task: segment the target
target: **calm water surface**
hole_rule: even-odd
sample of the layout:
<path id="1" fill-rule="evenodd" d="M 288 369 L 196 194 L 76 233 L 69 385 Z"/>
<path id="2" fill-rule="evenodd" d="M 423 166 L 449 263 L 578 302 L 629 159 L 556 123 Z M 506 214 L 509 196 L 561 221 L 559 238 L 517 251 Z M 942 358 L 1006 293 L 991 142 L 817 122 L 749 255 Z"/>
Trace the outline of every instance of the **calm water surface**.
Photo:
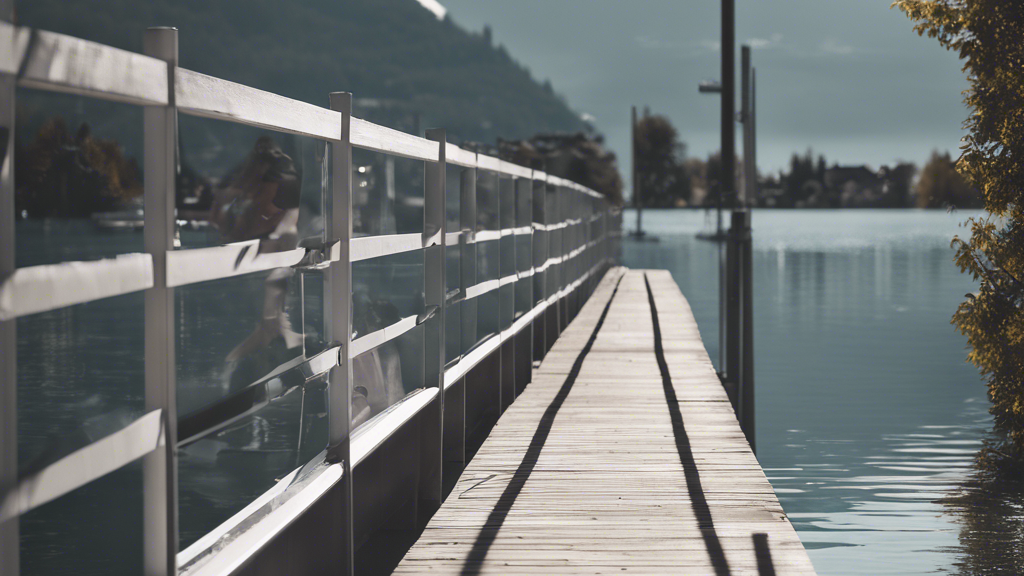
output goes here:
<path id="1" fill-rule="evenodd" d="M 1020 486 L 979 485 L 972 482 L 974 457 L 991 427 L 984 387 L 975 368 L 964 361 L 966 340 L 949 325 L 952 313 L 974 284 L 952 265 L 951 236 L 966 233 L 958 224 L 974 213 L 930 211 L 773 211 L 753 213 L 756 388 L 758 457 L 820 574 L 948 574 L 1021 573 L 1021 526 L 1024 519 Z M 712 358 L 718 363 L 717 245 L 695 239 L 693 234 L 714 224 L 703 211 L 644 211 L 644 229 L 660 239 L 657 243 L 624 242 L 623 259 L 628 267 L 668 268 L 690 301 Z M 626 227 L 635 227 L 635 214 L 626 212 Z"/>

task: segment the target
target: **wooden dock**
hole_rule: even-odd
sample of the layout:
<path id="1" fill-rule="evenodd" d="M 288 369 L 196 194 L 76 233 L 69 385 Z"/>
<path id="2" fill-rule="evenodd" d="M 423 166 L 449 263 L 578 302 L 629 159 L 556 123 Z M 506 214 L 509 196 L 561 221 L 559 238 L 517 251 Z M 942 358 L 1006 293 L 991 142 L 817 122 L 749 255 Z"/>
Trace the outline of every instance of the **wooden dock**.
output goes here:
<path id="1" fill-rule="evenodd" d="M 483 574 L 814 574 L 813 566 L 742 433 L 703 344 L 688 304 L 668 272 L 613 269 L 544 359 L 527 388 L 501 418 L 448 497 L 394 573 Z"/>

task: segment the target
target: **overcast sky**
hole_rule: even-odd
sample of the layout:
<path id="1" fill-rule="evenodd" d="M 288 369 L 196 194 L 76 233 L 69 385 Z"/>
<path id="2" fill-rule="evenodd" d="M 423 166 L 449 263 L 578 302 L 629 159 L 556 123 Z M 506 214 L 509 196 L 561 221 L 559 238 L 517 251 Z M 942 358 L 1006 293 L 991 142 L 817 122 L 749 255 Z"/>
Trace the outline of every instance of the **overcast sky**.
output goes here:
<path id="1" fill-rule="evenodd" d="M 957 154 L 965 110 L 960 92 L 967 87 L 958 59 L 931 39 L 918 37 L 904 14 L 889 8 L 890 0 L 736 0 L 736 44 L 752 43 L 758 82 L 759 169 L 772 172 L 786 165 L 792 152 L 810 147 L 826 156 L 830 163 L 880 165 L 906 159 L 921 164 L 934 148 Z M 440 0 L 456 22 L 473 31 L 490 23 L 496 43 L 501 43 L 540 80 L 548 78 L 576 111 L 591 114 L 618 156 L 624 174 L 628 170 L 629 106 L 648 104 L 654 113 L 667 114 L 678 128 L 691 156 L 705 156 L 719 147 L 719 98 L 697 93 L 698 81 L 719 78 L 720 6 L 718 0 Z M 742 154 L 741 139 L 737 137 L 737 152 Z"/>

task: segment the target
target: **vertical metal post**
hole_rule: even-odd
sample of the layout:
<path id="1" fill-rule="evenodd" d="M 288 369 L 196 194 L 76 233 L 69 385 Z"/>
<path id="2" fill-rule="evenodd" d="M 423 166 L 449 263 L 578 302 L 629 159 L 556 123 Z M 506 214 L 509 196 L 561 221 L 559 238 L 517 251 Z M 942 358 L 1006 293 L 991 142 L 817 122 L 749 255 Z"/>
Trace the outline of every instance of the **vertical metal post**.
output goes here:
<path id="1" fill-rule="evenodd" d="M 476 266 L 476 254 L 475 233 L 477 226 L 476 193 L 476 168 L 462 170 L 460 186 L 460 223 L 463 233 L 460 240 L 461 244 L 460 266 L 461 270 L 461 283 L 460 290 L 463 301 L 461 313 L 462 331 L 462 350 L 467 350 L 476 343 L 477 327 L 477 299 L 465 299 L 468 288 L 473 286 L 477 283 Z"/>
<path id="2" fill-rule="evenodd" d="M 752 183 L 751 194 L 748 201 L 751 208 L 757 205 L 759 199 L 759 195 L 757 173 L 757 137 L 756 133 L 757 127 L 756 100 L 756 69 L 751 66 L 750 93 L 750 110 L 749 127 L 750 149 L 745 154 L 749 155 L 752 172 Z"/>
<path id="3" fill-rule="evenodd" d="M 425 138 L 439 143 L 439 162 L 427 162 L 425 170 L 424 237 L 427 246 L 424 251 L 424 303 L 427 310 L 436 307 L 434 317 L 429 319 L 424 328 L 424 385 L 438 387 L 436 421 L 427 419 L 434 429 L 425 429 L 421 444 L 423 451 L 425 477 L 421 474 L 419 496 L 431 513 L 444 500 L 442 491 L 444 388 L 443 378 L 445 361 L 446 259 L 446 131 L 442 129 L 427 129 Z"/>
<path id="4" fill-rule="evenodd" d="M 741 278 L 740 287 L 742 294 L 740 301 L 741 330 L 742 334 L 740 342 L 741 367 L 739 397 L 741 427 L 752 449 L 756 453 L 754 382 L 754 358 L 752 294 L 752 254 L 751 211 L 740 211 L 738 246 L 740 265 L 738 272 Z"/>
<path id="5" fill-rule="evenodd" d="M 14 152 L 16 79 L 13 75 L 0 75 L 0 183 L 0 282 L 15 271 L 15 207 Z M 17 418 L 17 347 L 16 320 L 0 321 L 0 494 L 16 486 L 18 465 Z M 0 576 L 17 576 L 19 572 L 19 519 L 15 517 L 0 523 Z M 14 23 L 14 0 L 0 0 L 0 20 Z M 14 53 L 13 46 L 3 46 L 0 50 L 9 50 Z"/>
<path id="6" fill-rule="evenodd" d="M 745 44 L 741 49 L 741 117 L 743 125 L 743 156 L 744 164 L 743 175 L 744 179 L 743 196 L 743 205 L 750 206 L 755 199 L 756 185 L 756 165 L 754 159 L 752 96 L 751 59 L 751 47 Z"/>
<path id="7" fill-rule="evenodd" d="M 740 301 L 741 295 L 740 286 L 741 278 L 739 274 L 740 267 L 739 254 L 739 242 L 744 214 L 741 210 L 733 210 L 731 214 L 731 222 L 726 241 L 726 315 L 725 319 L 726 347 L 726 368 L 725 372 L 727 384 L 726 388 L 733 403 L 734 408 L 738 408 L 737 392 L 741 373 L 740 368 Z"/>
<path id="8" fill-rule="evenodd" d="M 721 162 L 722 172 L 720 194 L 720 204 L 723 197 L 732 198 L 735 193 L 735 134 L 734 130 L 735 116 L 735 19 L 734 0 L 721 0 L 721 17 L 722 21 L 721 40 L 721 80 L 722 84 L 721 125 Z"/>
<path id="9" fill-rule="evenodd" d="M 345 92 L 330 93 L 330 109 L 341 113 L 342 121 L 339 141 L 331 143 L 331 189 L 328 200 L 329 216 L 326 220 L 326 234 L 328 240 L 340 240 L 340 258 L 332 263 L 326 275 L 325 323 L 328 341 L 340 344 L 339 365 L 331 370 L 328 395 L 329 422 L 328 461 L 342 464 L 343 474 L 341 481 L 332 493 L 334 512 L 332 516 L 334 524 L 326 530 L 330 540 L 324 547 L 334 552 L 340 575 L 349 576 L 354 573 L 353 481 L 350 454 L 352 367 L 349 354 L 351 348 L 352 316 L 350 243 L 352 235 L 352 153 L 350 137 L 352 94 Z"/>
<path id="10" fill-rule="evenodd" d="M 642 235 L 641 196 L 639 178 L 639 173 L 637 165 L 637 114 L 636 105 L 632 106 L 631 123 L 631 138 L 632 172 L 633 202 L 636 212 L 636 229 L 635 233 L 638 237 Z"/>
<path id="11" fill-rule="evenodd" d="M 144 572 L 148 576 L 177 574 L 176 556 L 178 548 L 177 462 L 176 457 L 177 428 L 175 362 L 174 291 L 166 285 L 166 255 L 174 249 L 175 221 L 175 198 L 177 163 L 177 126 L 174 74 L 178 59 L 178 31 L 173 28 L 149 28 L 144 35 L 144 50 L 147 55 L 166 61 L 168 68 L 168 106 L 147 106 L 144 110 L 144 246 L 153 259 L 154 286 L 144 293 L 145 317 L 145 402 L 147 411 L 162 409 L 164 431 L 163 446 L 144 458 Z"/>

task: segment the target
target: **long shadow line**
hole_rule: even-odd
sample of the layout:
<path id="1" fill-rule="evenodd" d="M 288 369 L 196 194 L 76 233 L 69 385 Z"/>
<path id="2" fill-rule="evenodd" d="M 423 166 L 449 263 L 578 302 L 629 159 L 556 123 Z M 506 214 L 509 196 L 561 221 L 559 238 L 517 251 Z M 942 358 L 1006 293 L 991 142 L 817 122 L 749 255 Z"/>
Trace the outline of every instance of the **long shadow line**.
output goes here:
<path id="1" fill-rule="evenodd" d="M 693 454 L 680 411 L 677 398 L 664 354 L 660 325 L 653 293 L 646 274 L 643 275 L 647 291 L 653 324 L 655 353 L 662 378 L 664 392 L 670 415 L 675 442 L 682 466 L 691 504 L 698 521 L 698 526 L 717 576 L 728 576 L 731 572 L 715 528 L 708 504 L 703 490 Z"/>
<path id="2" fill-rule="evenodd" d="M 614 289 L 589 339 L 577 357 L 565 381 L 543 415 L 522 461 L 489 515 L 463 565 L 461 574 L 466 575 L 478 574 L 487 555 L 510 510 L 535 467 L 552 427 L 554 419 L 566 399 L 576 380 L 585 359 L 593 345 L 609 311 L 623 277 L 619 277 Z"/>

